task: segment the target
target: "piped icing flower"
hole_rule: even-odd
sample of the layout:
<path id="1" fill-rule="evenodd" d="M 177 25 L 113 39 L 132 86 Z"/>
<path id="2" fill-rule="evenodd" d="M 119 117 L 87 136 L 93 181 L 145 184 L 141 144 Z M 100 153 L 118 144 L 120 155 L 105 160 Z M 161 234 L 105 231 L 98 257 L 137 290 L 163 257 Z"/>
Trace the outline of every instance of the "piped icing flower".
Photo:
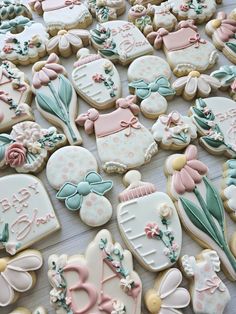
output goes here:
<path id="1" fill-rule="evenodd" d="M 5 153 L 5 158 L 6 164 L 13 168 L 15 167 L 19 167 L 23 165 L 25 163 L 27 150 L 26 149 L 23 144 L 19 143 L 14 143 L 10 144 Z"/>
<path id="2" fill-rule="evenodd" d="M 212 28 L 213 27 L 216 31 L 216 35 L 220 40 L 224 42 L 228 42 L 231 37 L 232 39 L 235 35 L 236 31 L 236 20 L 235 20 L 231 18 L 227 18 L 227 14 L 223 12 L 219 12 L 217 15 L 217 18 L 211 21 Z"/>

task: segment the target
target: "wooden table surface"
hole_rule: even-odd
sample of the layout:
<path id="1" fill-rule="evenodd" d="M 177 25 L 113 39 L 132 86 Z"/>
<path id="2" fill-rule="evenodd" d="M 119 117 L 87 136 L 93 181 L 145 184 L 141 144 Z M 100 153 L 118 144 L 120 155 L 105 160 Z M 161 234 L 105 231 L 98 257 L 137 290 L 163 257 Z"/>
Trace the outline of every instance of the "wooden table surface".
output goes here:
<path id="1" fill-rule="evenodd" d="M 23 294 L 16 303 L 8 307 L 0 309 L 0 314 L 7 314 L 13 309 L 18 306 L 25 306 L 32 310 L 39 305 L 44 305 L 47 309 L 49 313 L 55 313 L 49 302 L 49 292 L 51 288 L 47 278 L 47 264 L 48 256 L 52 254 L 66 254 L 71 255 L 81 253 L 82 255 L 87 246 L 93 239 L 99 228 L 91 228 L 85 225 L 81 222 L 78 214 L 69 212 L 62 203 L 55 198 L 56 191 L 49 185 L 44 171 L 37 175 L 43 182 L 49 194 L 61 224 L 61 230 L 51 235 L 46 239 L 33 245 L 33 248 L 40 250 L 42 252 L 44 260 L 44 266 L 37 273 L 37 283 L 35 287 L 27 293 Z M 164 151 L 160 149 L 157 155 L 146 165 L 140 168 L 143 180 L 148 181 L 156 185 L 159 191 L 166 191 L 166 180 L 163 170 L 163 165 L 166 159 L 172 152 L 170 151 Z M 116 215 L 116 208 L 118 204 L 118 195 L 124 188 L 121 175 L 108 175 L 101 172 L 105 179 L 112 179 L 114 183 L 114 188 L 107 195 L 113 206 L 113 215 L 111 221 L 104 226 L 112 233 L 115 240 L 120 242 L 124 245 L 118 230 Z M 195 143 L 199 149 L 199 159 L 208 165 L 210 170 L 208 176 L 212 179 L 216 186 L 220 188 L 222 175 L 222 164 L 227 158 L 211 155 L 201 148 L 196 140 Z M 236 283 L 230 282 L 221 271 L 220 276 L 229 289 L 231 296 L 231 300 L 224 313 L 227 314 L 236 314 Z M 144 269 L 134 260 L 135 269 L 139 274 L 143 283 L 143 292 L 152 287 L 155 279 L 155 274 L 148 272 Z M 196 255 L 201 251 L 201 247 L 197 244 L 183 231 L 183 243 L 181 254 L 191 254 Z M 169 104 L 168 111 L 177 110 L 183 114 L 187 114 L 191 103 L 184 100 L 180 97 L 175 97 Z M 83 146 L 92 152 L 99 162 L 94 135 L 88 137 L 81 128 L 81 132 L 83 139 Z M 117 65 L 121 77 L 123 89 L 123 96 L 128 95 L 127 68 Z M 224 0 L 223 4 L 218 6 L 217 11 L 221 11 L 230 12 L 236 5 L 235 0 Z M 75 59 L 74 55 L 68 59 L 61 59 L 61 63 L 66 67 L 70 77 Z M 226 214 L 228 235 L 230 237 L 235 230 L 236 225 Z M 220 65 L 231 64 L 219 51 L 220 58 L 218 63 L 209 73 L 219 68 Z M 78 113 L 84 113 L 89 107 L 83 100 L 78 98 Z M 48 122 L 35 110 L 36 121 L 40 124 L 45 127 L 49 126 Z M 145 126 L 149 128 L 153 125 L 154 121 L 146 119 L 140 114 L 140 119 Z M 26 66 L 21 68 L 31 80 L 31 66 Z M 7 169 L 0 172 L 0 176 L 4 176 L 15 172 Z M 193 312 L 189 305 L 182 313 L 192 314 Z M 219 96 L 229 97 L 229 94 L 218 91 L 216 95 Z M 155 51 L 154 53 L 159 56 L 165 58 L 163 51 Z M 202 36 L 207 37 L 204 31 L 204 25 L 199 27 Z M 43 23 L 42 18 L 34 14 L 34 19 Z M 119 18 L 122 19 L 127 19 L 127 13 Z M 148 313 L 143 304 L 143 314 Z M 187 287 L 187 282 L 185 279 L 182 284 Z M 5 253 L 1 252 L 0 257 L 4 257 Z M 32 107 L 35 109 L 35 102 Z M 127 2 L 127 12 L 129 5 Z M 174 74 L 171 79 L 174 80 Z M 93 25 L 96 25 L 96 20 Z"/>

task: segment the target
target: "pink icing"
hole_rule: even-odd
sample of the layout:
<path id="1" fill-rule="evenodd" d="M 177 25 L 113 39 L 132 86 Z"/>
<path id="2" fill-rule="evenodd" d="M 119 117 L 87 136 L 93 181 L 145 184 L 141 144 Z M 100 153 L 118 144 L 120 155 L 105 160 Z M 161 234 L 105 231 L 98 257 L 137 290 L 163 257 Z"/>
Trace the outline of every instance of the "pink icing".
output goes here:
<path id="1" fill-rule="evenodd" d="M 42 7 L 44 12 L 48 12 L 51 11 L 56 10 L 67 7 L 72 8 L 76 5 L 81 5 L 81 1 L 79 0 L 59 0 L 53 1 L 49 0 L 45 0 L 42 4 Z"/>
<path id="2" fill-rule="evenodd" d="M 129 11 L 129 15 L 132 17 L 136 19 L 146 15 L 147 14 L 147 10 L 144 6 L 143 11 L 140 12 L 136 11 L 135 10 L 135 6 L 133 7 L 131 7 Z"/>
<path id="3" fill-rule="evenodd" d="M 167 115 L 163 115 L 159 118 L 162 123 L 163 124 L 169 127 L 173 124 L 173 125 L 177 125 L 179 122 L 181 118 L 180 114 L 176 111 L 172 111 L 171 113 Z"/>
<path id="4" fill-rule="evenodd" d="M 89 109 L 87 113 L 83 114 L 80 114 L 76 120 L 75 121 L 78 125 L 83 126 L 84 126 L 86 134 L 92 134 L 94 131 L 94 123 L 99 117 L 99 112 L 95 109 Z"/>
<path id="5" fill-rule="evenodd" d="M 6 91 L 0 90 L 0 100 L 8 104 L 9 102 L 9 95 Z"/>
<path id="6" fill-rule="evenodd" d="M 233 19 L 227 19 L 227 15 L 223 12 L 219 12 L 217 16 L 217 18 L 221 20 L 221 24 L 218 29 L 217 27 L 216 33 L 219 38 L 224 42 L 230 41 L 229 40 L 229 39 L 234 37 L 236 32 L 236 21 Z"/>
<path id="7" fill-rule="evenodd" d="M 195 38 L 197 33 L 191 28 L 181 28 L 181 29 L 176 31 L 176 32 L 169 33 L 167 37 L 166 35 L 163 39 L 164 44 L 166 49 L 169 51 L 174 51 L 184 49 L 189 47 L 196 43 L 194 42 L 196 41 L 191 42 L 190 40 L 191 38 Z"/>
<path id="8" fill-rule="evenodd" d="M 177 28 L 177 29 L 186 28 L 190 28 L 195 31 L 197 31 L 197 27 L 198 26 L 194 25 L 194 20 L 189 19 L 189 20 L 182 21 L 178 23 Z"/>
<path id="9" fill-rule="evenodd" d="M 93 54 L 95 55 L 90 55 L 83 58 L 81 58 L 77 61 L 74 63 L 74 67 L 78 67 L 82 65 L 90 63 L 97 60 L 101 59 L 101 56 L 97 54 Z"/>
<path id="10" fill-rule="evenodd" d="M 142 197 L 146 195 L 152 194 L 152 193 L 156 192 L 156 188 L 153 184 L 149 183 L 145 183 L 141 186 L 138 186 L 134 188 L 129 189 L 129 188 L 119 194 L 119 200 L 120 202 L 124 202 L 137 198 Z"/>
<path id="11" fill-rule="evenodd" d="M 19 167 L 23 165 L 26 159 L 26 154 L 27 152 L 25 147 L 20 143 L 12 143 L 14 144 L 10 144 L 5 153 L 5 156 L 6 164 L 8 164 L 12 167 Z"/>
<path id="12" fill-rule="evenodd" d="M 121 98 L 116 101 L 116 105 L 117 109 L 119 107 L 125 109 L 129 108 L 135 116 L 136 115 L 140 112 L 140 110 L 139 108 L 135 103 L 137 99 L 135 95 L 130 95 L 125 98 Z"/>
<path id="13" fill-rule="evenodd" d="M 149 41 L 156 49 L 160 49 L 162 45 L 163 41 L 163 37 L 168 35 L 169 33 L 166 29 L 162 28 L 161 28 L 156 32 L 152 32 L 147 35 L 148 42 Z"/>

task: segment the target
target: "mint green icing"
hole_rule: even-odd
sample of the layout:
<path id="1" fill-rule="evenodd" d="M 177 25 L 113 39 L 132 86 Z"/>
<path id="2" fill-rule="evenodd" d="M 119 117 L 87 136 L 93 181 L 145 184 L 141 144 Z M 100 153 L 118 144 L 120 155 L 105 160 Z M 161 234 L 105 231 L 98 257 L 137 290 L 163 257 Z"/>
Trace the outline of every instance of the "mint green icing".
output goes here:
<path id="1" fill-rule="evenodd" d="M 218 79 L 223 85 L 228 86 L 232 83 L 233 83 L 236 77 L 236 66 L 234 65 L 226 65 L 222 66 L 217 70 L 211 73 L 211 77 L 212 76 Z"/>
<path id="2" fill-rule="evenodd" d="M 232 42 L 228 42 L 227 41 L 226 46 L 231 49 L 235 54 L 236 52 L 236 44 Z"/>
<path id="3" fill-rule="evenodd" d="M 19 1 L 11 0 L 2 0 L 0 6 L 0 19 L 3 20 L 7 19 L 9 20 L 19 15 L 31 17 L 31 13 L 27 7 Z"/>
<path id="4" fill-rule="evenodd" d="M 34 22 L 29 19 L 29 18 L 21 16 L 17 16 L 17 17 L 11 20 L 7 21 L 3 21 L 1 25 L 0 26 L 0 34 L 5 34 L 8 32 L 14 33 L 15 32 L 17 33 L 19 27 L 26 27 L 32 25 Z"/>

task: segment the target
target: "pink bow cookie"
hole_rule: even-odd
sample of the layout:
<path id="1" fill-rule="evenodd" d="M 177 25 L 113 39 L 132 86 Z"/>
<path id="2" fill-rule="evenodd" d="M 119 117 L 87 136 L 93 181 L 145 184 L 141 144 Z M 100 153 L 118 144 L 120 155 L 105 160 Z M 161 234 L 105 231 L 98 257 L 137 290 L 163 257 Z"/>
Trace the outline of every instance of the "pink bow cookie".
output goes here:
<path id="1" fill-rule="evenodd" d="M 94 130 L 94 122 L 98 119 L 99 115 L 99 112 L 95 109 L 90 109 L 84 114 L 80 114 L 76 120 L 74 121 L 80 126 L 84 126 L 85 132 L 88 134 L 92 134 Z"/>

